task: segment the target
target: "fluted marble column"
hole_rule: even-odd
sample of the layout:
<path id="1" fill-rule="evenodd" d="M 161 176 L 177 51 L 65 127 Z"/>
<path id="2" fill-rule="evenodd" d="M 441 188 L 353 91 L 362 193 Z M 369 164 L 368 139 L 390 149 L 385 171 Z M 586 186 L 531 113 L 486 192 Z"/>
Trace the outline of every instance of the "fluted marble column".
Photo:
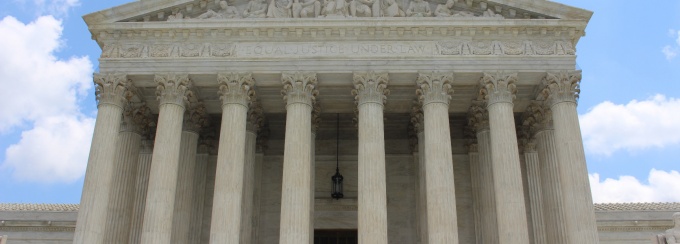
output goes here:
<path id="1" fill-rule="evenodd" d="M 418 156 L 417 180 L 418 194 L 416 197 L 418 198 L 418 210 L 417 208 L 418 223 L 419 243 L 424 244 L 428 243 L 427 224 L 427 194 L 426 179 L 425 144 L 424 121 L 424 116 L 422 110 L 422 106 L 420 102 L 416 102 L 416 104 L 413 108 L 411 116 L 411 123 L 413 124 L 417 138 Z"/>
<path id="2" fill-rule="evenodd" d="M 286 124 L 282 188 L 280 234 L 280 244 L 299 244 L 310 243 L 311 218 L 310 216 L 312 204 L 310 200 L 311 182 L 311 144 L 311 113 L 315 98 L 318 93 L 316 86 L 316 74 L 296 72 L 297 73 L 282 73 L 283 88 L 282 93 L 287 104 Z"/>
<path id="3" fill-rule="evenodd" d="M 243 209 L 244 180 L 246 140 L 246 130 L 247 114 L 254 91 L 252 88 L 255 83 L 250 73 L 226 73 L 218 75 L 219 92 L 222 103 L 222 120 L 219 141 L 213 205 L 212 214 L 210 240 L 210 244 L 233 243 L 240 243 L 241 219 L 241 213 Z"/>
<path id="4" fill-rule="evenodd" d="M 212 218 L 213 207 L 213 203 L 215 184 L 215 179 L 217 159 L 217 142 L 213 140 L 213 146 L 211 146 L 210 153 L 208 159 L 208 163 L 206 169 L 206 185 L 204 193 L 204 205 L 202 221 L 201 235 L 201 239 L 200 243 L 209 243 L 210 239 L 211 226 Z"/>
<path id="5" fill-rule="evenodd" d="M 207 112 L 204 105 L 197 103 L 190 106 L 185 112 L 180 146 L 180 157 L 177 181 L 173 222 L 172 243 L 177 244 L 182 244 L 189 243 L 191 217 L 193 208 L 194 177 L 196 168 L 196 163 L 199 133 L 202 127 L 207 125 Z"/>
<path id="6" fill-rule="evenodd" d="M 199 143 L 196 156 L 196 164 L 193 178 L 194 182 L 192 196 L 192 207 L 190 225 L 189 243 L 201 243 L 202 223 L 203 216 L 205 195 L 207 172 L 207 167 L 209 155 L 209 147 L 199 136 Z"/>
<path id="7" fill-rule="evenodd" d="M 265 122 L 261 128 L 258 134 L 256 146 L 255 167 L 255 172 L 254 176 L 255 180 L 254 188 L 253 221 L 252 238 L 252 243 L 259 243 L 261 220 L 260 222 L 261 210 L 262 188 L 262 172 L 264 156 L 264 152 L 267 147 L 269 133 L 269 129 L 265 119 Z"/>
<path id="8" fill-rule="evenodd" d="M 495 190 L 495 195 L 499 240 L 504 243 L 515 244 L 529 243 L 529 238 L 521 170 L 513 111 L 513 102 L 516 91 L 515 83 L 518 74 L 509 74 L 499 73 L 493 74 L 485 73 L 480 81 L 483 88 L 480 93 L 487 103 L 487 109 L 489 113 L 489 119 L 491 142 L 492 167 Z"/>
<path id="9" fill-rule="evenodd" d="M 252 243 L 253 204 L 255 177 L 255 158 L 257 133 L 263 121 L 263 115 L 261 107 L 257 101 L 253 100 L 247 115 L 247 119 L 245 145 L 245 155 L 243 195 L 241 225 L 241 243 Z"/>
<path id="10" fill-rule="evenodd" d="M 548 243 L 563 244 L 569 243 L 569 236 L 567 235 L 566 216 L 566 209 L 564 208 L 560 173 L 559 170 L 559 162 L 557 158 L 556 145 L 551 112 L 549 108 L 543 106 L 542 104 L 534 103 L 527 107 L 525 123 L 531 125 L 531 131 L 534 135 L 540 166 L 541 195 L 542 199 L 544 223 L 545 223 L 545 235 Z"/>
<path id="11" fill-rule="evenodd" d="M 526 167 L 528 183 L 528 189 L 530 211 L 533 239 L 533 243 L 538 244 L 547 244 L 545 224 L 544 219 L 542 193 L 541 187 L 540 162 L 535 142 L 531 139 L 527 139 L 523 146 L 524 150 L 524 155 Z"/>
<path id="12" fill-rule="evenodd" d="M 310 170 L 310 234 L 310 244 L 314 244 L 314 229 L 315 221 L 314 223 L 315 213 L 315 188 L 316 156 L 316 138 L 317 132 L 321 122 L 321 107 L 320 103 L 317 99 L 312 109 L 311 123 L 310 154 L 311 163 Z"/>
<path id="13" fill-rule="evenodd" d="M 557 155 L 559 163 L 559 170 L 562 183 L 562 191 L 566 212 L 567 234 L 570 238 L 569 243 L 577 244 L 584 244 L 599 243 L 591 192 L 581 134 L 576 106 L 580 90 L 581 72 L 576 70 L 570 72 L 548 73 L 544 81 L 546 87 L 542 94 L 550 106 L 555 130 L 555 142 L 557 142 Z"/>
<path id="14" fill-rule="evenodd" d="M 159 115 L 147 194 L 141 242 L 145 244 L 166 244 L 171 242 L 172 229 L 175 200 L 177 178 L 180 156 L 180 147 L 182 132 L 182 126 L 185 108 L 192 94 L 190 90 L 191 82 L 187 75 L 168 74 L 164 75 L 156 75 L 155 80 L 157 84 L 157 94 L 159 101 Z"/>
<path id="15" fill-rule="evenodd" d="M 369 72 L 365 73 L 354 73 L 354 89 L 352 93 L 355 97 L 358 108 L 358 202 L 358 237 L 359 243 L 369 244 L 388 244 L 387 224 L 386 185 L 385 150 L 384 134 L 383 107 L 389 92 L 387 88 L 388 82 L 388 73 L 383 73 Z"/>
<path id="16" fill-rule="evenodd" d="M 424 123 L 424 135 L 426 181 L 428 243 L 433 244 L 443 243 L 452 244 L 458 243 L 458 233 L 456 205 L 451 144 L 448 108 L 453 90 L 451 86 L 453 79 L 453 73 L 420 73 L 417 81 L 419 98 L 423 105 Z"/>
<path id="17" fill-rule="evenodd" d="M 143 225 L 144 211 L 146 203 L 147 190 L 152 158 L 154 140 L 146 139 L 141 142 L 141 146 L 139 154 L 137 173 L 135 183 L 135 192 L 134 201 L 132 209 L 132 220 L 130 225 L 129 244 L 139 244 L 141 240 L 142 227 Z M 148 133 L 153 134 L 153 131 Z"/>
<path id="18" fill-rule="evenodd" d="M 117 152 L 111 185 L 105 236 L 104 243 L 109 243 L 113 244 L 126 243 L 129 239 L 130 227 L 132 219 L 132 212 L 135 194 L 135 182 L 137 175 L 139 155 L 143 131 L 152 123 L 150 109 L 143 104 L 134 104 L 128 103 L 125 107 L 121 124 L 121 130 L 118 135 L 117 144 Z"/>
<path id="19" fill-rule="evenodd" d="M 98 112 L 92 140 L 80 204 L 74 237 L 74 244 L 98 244 L 103 243 L 109 201 L 109 197 L 116 150 L 116 141 L 120 128 L 120 124 L 127 87 L 130 83 L 125 74 L 95 74 L 94 81 L 96 88 L 96 96 L 98 103 Z"/>
<path id="20" fill-rule="evenodd" d="M 483 214 L 481 211 L 481 197 L 480 186 L 483 180 L 479 176 L 479 159 L 478 146 L 475 139 L 469 141 L 466 146 L 468 150 L 468 154 L 470 166 L 471 180 L 471 185 L 473 201 L 473 215 L 474 219 L 475 239 L 475 243 L 482 244 L 483 237 L 484 233 L 482 231 L 482 218 Z"/>
<path id="21" fill-rule="evenodd" d="M 478 163 L 476 173 L 471 177 L 481 179 L 479 187 L 480 211 L 482 213 L 480 226 L 482 235 L 481 238 L 481 243 L 488 244 L 498 244 L 498 228 L 496 208 L 495 186 L 494 182 L 492 157 L 491 150 L 491 137 L 490 133 L 488 112 L 482 103 L 477 102 L 470 107 L 469 125 L 473 128 L 476 133 L 477 144 L 478 148 Z"/>

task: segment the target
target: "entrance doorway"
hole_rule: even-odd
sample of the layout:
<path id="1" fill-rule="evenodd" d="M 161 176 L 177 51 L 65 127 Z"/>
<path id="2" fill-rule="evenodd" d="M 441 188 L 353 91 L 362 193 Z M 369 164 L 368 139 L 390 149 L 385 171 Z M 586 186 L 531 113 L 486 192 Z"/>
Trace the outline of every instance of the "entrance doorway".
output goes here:
<path id="1" fill-rule="evenodd" d="M 354 230 L 314 230 L 314 244 L 358 244 L 358 234 L 356 229 Z"/>

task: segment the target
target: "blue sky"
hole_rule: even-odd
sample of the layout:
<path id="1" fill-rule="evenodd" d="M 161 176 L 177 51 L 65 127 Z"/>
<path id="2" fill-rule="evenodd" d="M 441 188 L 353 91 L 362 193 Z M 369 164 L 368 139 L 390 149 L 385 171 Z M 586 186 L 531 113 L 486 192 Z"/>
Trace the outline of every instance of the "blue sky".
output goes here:
<path id="1" fill-rule="evenodd" d="M 560 0 L 556 2 L 595 11 L 585 35 L 577 46 L 578 64 L 583 70 L 579 111 L 594 198 L 595 202 L 655 202 L 680 201 L 680 98 L 680 0 L 660 0 L 650 3 L 607 0 Z M 0 3 L 0 86 L 0 103 L 4 105 L 0 112 L 0 202 L 79 203 L 96 108 L 91 75 L 95 72 L 100 51 L 80 16 L 132 1 L 125 0 L 90 1 L 71 0 L 5 0 Z"/>

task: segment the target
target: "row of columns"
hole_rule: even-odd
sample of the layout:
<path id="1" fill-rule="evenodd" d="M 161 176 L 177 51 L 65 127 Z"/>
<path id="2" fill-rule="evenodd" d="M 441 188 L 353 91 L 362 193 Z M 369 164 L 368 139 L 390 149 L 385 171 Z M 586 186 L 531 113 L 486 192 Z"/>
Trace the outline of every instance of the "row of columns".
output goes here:
<path id="1" fill-rule="evenodd" d="M 154 146 L 150 158 L 148 147 L 142 147 L 141 132 L 152 125 L 148 109 L 144 104 L 133 106 L 127 101 L 135 92 L 124 74 L 104 74 L 95 77 L 99 110 L 85 182 L 74 243 L 124 243 L 130 237 L 130 243 L 180 243 L 200 239 L 195 226 L 206 221 L 195 217 L 206 210 L 196 193 L 208 184 L 204 178 L 207 165 L 196 157 L 207 158 L 207 153 L 198 151 L 198 130 L 207 123 L 204 107 L 194 99 L 188 75 L 156 75 L 159 112 Z M 580 74 L 564 73 L 547 75 L 541 99 L 552 104 L 555 140 L 551 140 L 547 129 L 532 134 L 538 151 L 524 150 L 530 179 L 532 224 L 546 223 L 545 236 L 530 239 L 562 243 L 597 243 L 593 212 L 575 105 Z M 470 154 L 476 230 L 479 243 L 530 243 L 513 107 L 517 74 L 485 73 L 481 79 L 480 104 L 471 108 L 470 123 L 476 138 L 476 146 L 470 146 Z M 250 243 L 254 174 L 254 151 L 261 112 L 250 108 L 254 102 L 254 81 L 249 73 L 218 74 L 219 95 L 222 102 L 222 117 L 215 169 L 213 198 L 210 219 L 209 243 Z M 448 109 L 452 93 L 453 73 L 420 73 L 416 81 L 419 104 L 415 111 L 414 122 L 419 143 L 418 194 L 420 243 L 459 243 Z M 283 95 L 287 109 L 279 243 L 313 243 L 313 237 L 313 111 L 318 111 L 316 73 L 282 73 Z M 354 73 L 354 93 L 358 109 L 359 147 L 358 163 L 359 169 L 358 230 L 360 243 L 388 243 L 383 108 L 387 95 L 389 78 L 386 72 Z M 148 171 L 148 179 L 134 178 Z M 143 214 L 143 222 L 132 218 Z M 146 194 L 139 194 L 139 188 L 146 188 Z M 136 199 L 141 201 L 130 202 L 121 199 Z"/>

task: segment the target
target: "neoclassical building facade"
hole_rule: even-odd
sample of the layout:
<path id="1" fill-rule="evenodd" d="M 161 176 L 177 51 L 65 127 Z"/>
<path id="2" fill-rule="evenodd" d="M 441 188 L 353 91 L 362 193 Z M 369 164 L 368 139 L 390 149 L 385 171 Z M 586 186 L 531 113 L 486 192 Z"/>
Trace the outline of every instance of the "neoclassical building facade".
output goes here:
<path id="1" fill-rule="evenodd" d="M 73 243 L 93 244 L 100 243 L 330 243 L 344 234 L 365 244 L 394 243 L 599 243 L 576 106 L 582 76 L 576 65 L 575 47 L 593 13 L 545 0 L 467 0 L 463 1 L 383 0 L 270 1 L 142 0 L 84 16 L 93 37 L 102 48 L 99 71 L 95 77 L 98 112 Z M 331 177 L 338 167 L 344 178 L 344 199 L 331 199 Z"/>

